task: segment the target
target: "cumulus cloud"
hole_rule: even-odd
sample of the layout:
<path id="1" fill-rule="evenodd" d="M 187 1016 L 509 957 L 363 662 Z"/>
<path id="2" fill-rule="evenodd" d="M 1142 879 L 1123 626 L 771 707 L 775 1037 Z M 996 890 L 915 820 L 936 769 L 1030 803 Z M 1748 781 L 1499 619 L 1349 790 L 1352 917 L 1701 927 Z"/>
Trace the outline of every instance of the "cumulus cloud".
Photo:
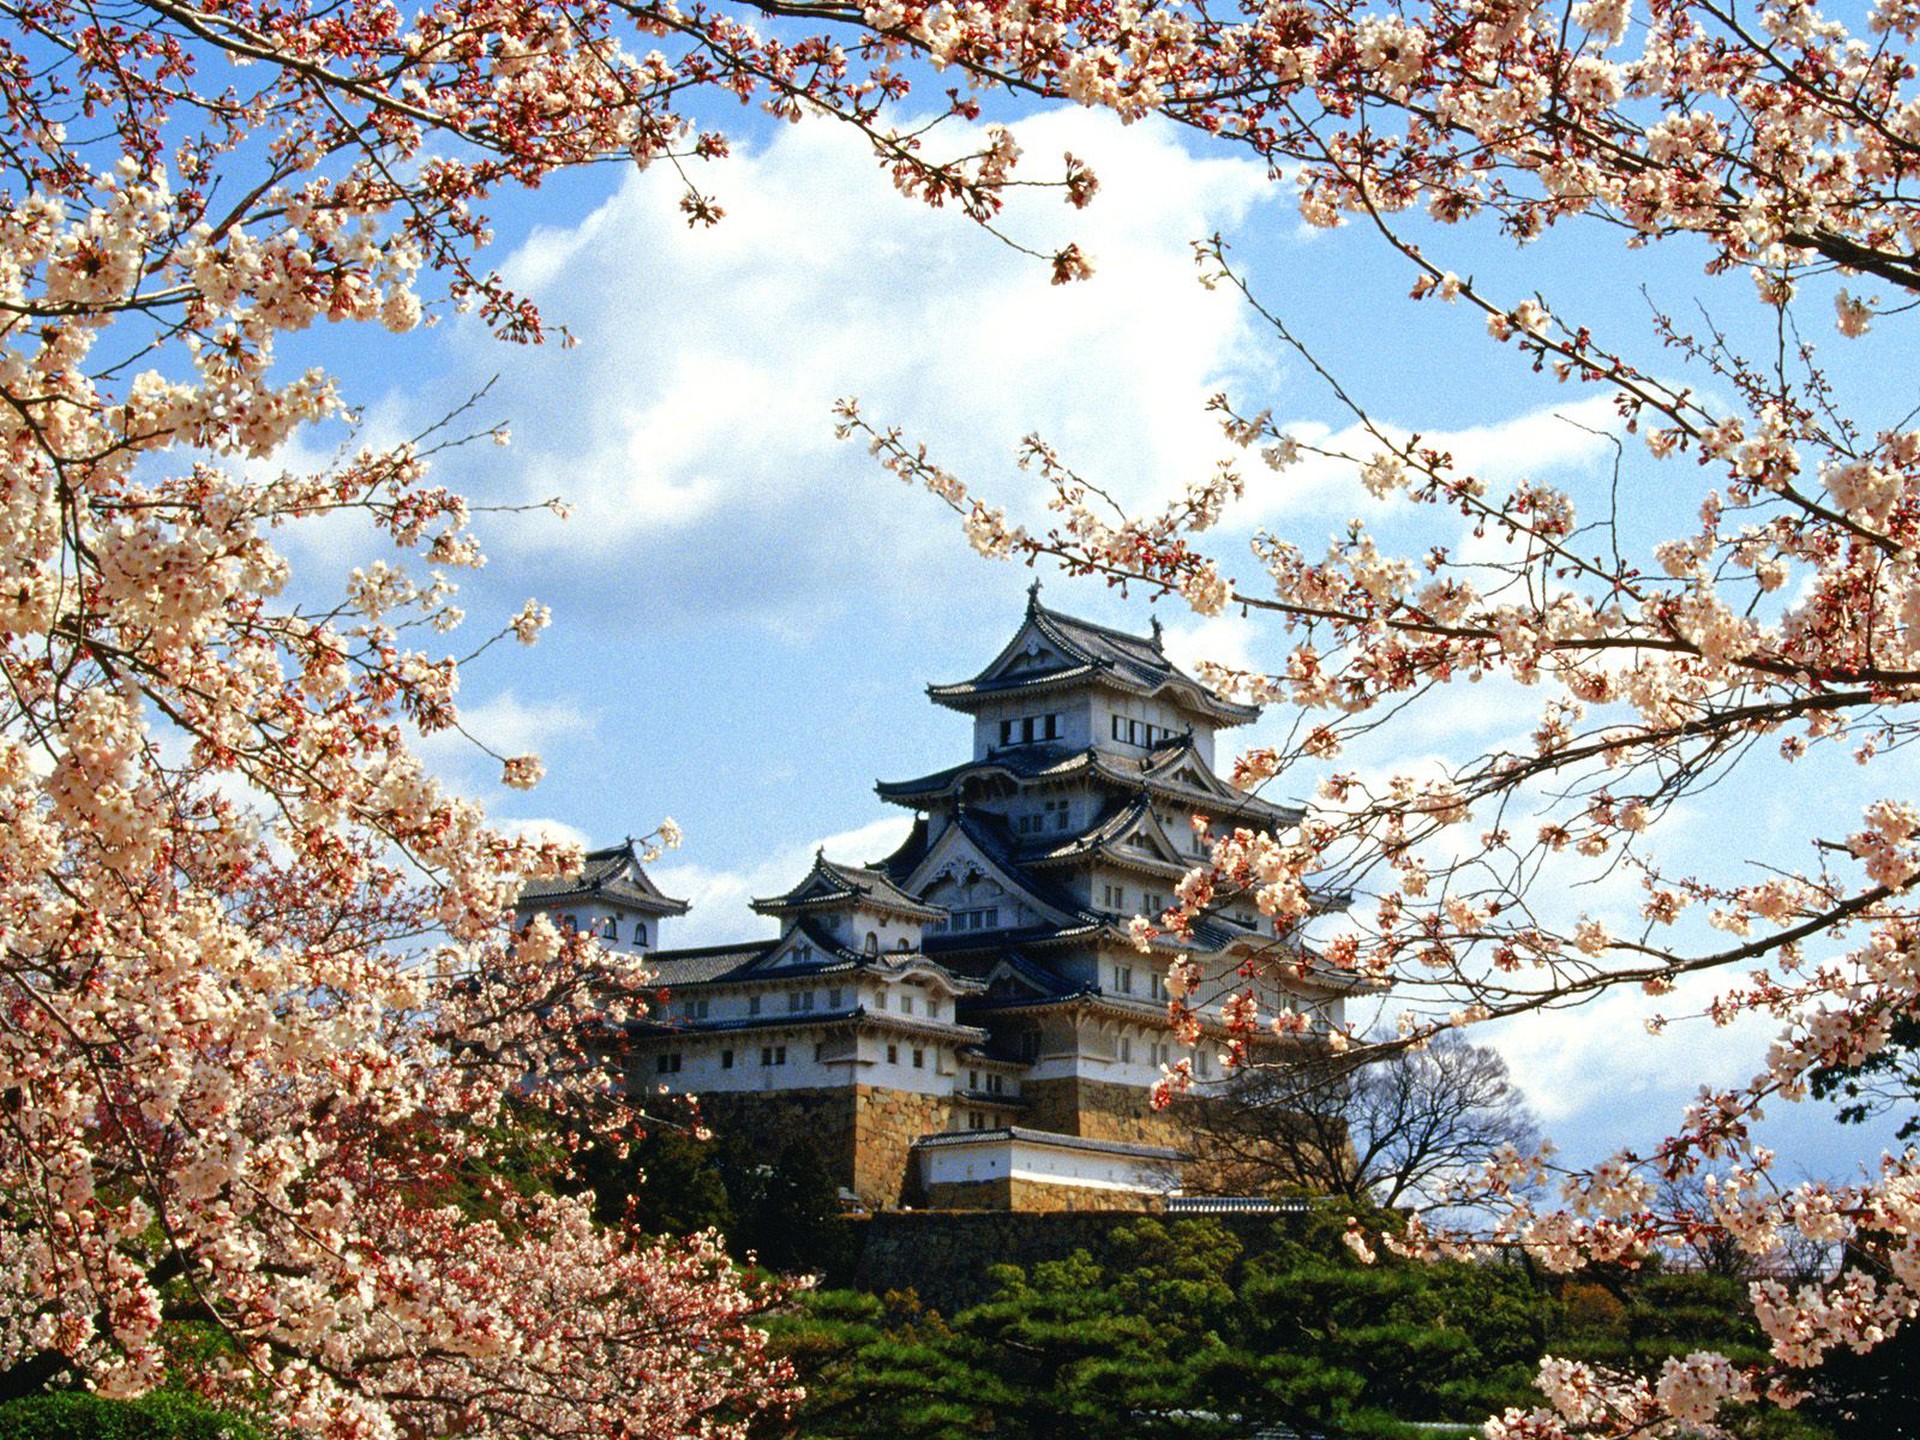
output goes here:
<path id="1" fill-rule="evenodd" d="M 532 517 L 493 551 L 498 565 L 555 567 L 542 592 L 564 603 L 567 587 L 594 587 L 598 619 L 680 623 L 727 615 L 804 631 L 842 615 L 860 590 L 886 598 L 906 574 L 964 576 L 976 562 L 930 497 L 906 495 L 859 449 L 833 440 L 832 402 L 856 393 L 869 413 L 932 441 L 945 464 L 1036 511 L 1038 488 L 1010 478 L 1018 437 L 1040 430 L 1129 501 L 1171 493 L 1224 450 L 1203 403 L 1228 373 L 1259 369 L 1245 306 L 1197 285 L 1189 244 L 1276 201 L 1263 168 L 1246 160 L 1190 158 L 1169 129 L 1071 109 L 1037 114 L 1016 127 L 1036 178 L 1070 149 L 1103 175 L 1095 204 L 1074 212 L 1052 191 L 1016 192 L 1000 228 L 1042 252 L 1074 240 L 1098 267 L 1090 283 L 1053 287 L 1048 266 L 955 217 L 898 197 L 870 155 L 830 125 L 799 125 L 701 175 L 729 212 L 716 228 L 690 232 L 675 209 L 671 175 L 638 173 L 577 227 L 537 230 L 508 262 L 507 275 L 580 340 L 577 348 L 506 352 L 472 333 L 460 389 L 500 371 L 491 401 L 514 418 L 511 450 L 462 462 L 490 466 L 492 493 L 531 501 L 562 494 L 575 509 L 568 524 Z"/>
<path id="2" fill-rule="evenodd" d="M 809 841 L 784 845 L 740 868 L 716 868 L 692 862 L 664 863 L 652 867 L 651 874 L 664 891 L 691 902 L 689 915 L 670 922 L 669 938 L 675 947 L 722 943 L 771 935 L 774 922 L 750 912 L 750 899 L 786 892 L 810 870 L 816 850 L 823 850 L 829 859 L 862 865 L 896 850 L 905 839 L 913 821 L 908 815 L 891 815 Z"/>
<path id="3" fill-rule="evenodd" d="M 579 741 L 594 732 L 596 716 L 570 700 L 556 698 L 525 700 L 510 688 L 479 702 L 461 705 L 459 730 L 443 730 L 422 738 L 415 747 L 426 765 L 443 780 L 469 792 L 489 793 L 499 798 L 499 763 L 479 748 L 481 744 L 503 757 L 533 753 Z"/>

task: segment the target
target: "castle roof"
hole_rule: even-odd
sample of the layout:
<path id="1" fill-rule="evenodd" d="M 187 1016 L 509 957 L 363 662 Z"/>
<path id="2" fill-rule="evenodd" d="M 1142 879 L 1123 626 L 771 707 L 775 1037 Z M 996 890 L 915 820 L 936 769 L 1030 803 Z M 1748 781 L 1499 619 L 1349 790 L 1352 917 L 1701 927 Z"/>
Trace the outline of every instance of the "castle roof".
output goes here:
<path id="1" fill-rule="evenodd" d="M 901 889 L 882 871 L 828 861 L 818 850 L 812 869 L 798 884 L 780 896 L 754 899 L 750 907 L 758 913 L 773 916 L 790 916 L 841 909 L 856 905 L 927 922 L 945 918 L 945 910 L 921 902 Z"/>
<path id="2" fill-rule="evenodd" d="M 689 910 L 689 902 L 664 895 L 645 873 L 633 839 L 621 844 L 585 852 L 581 870 L 574 875 L 525 882 L 517 903 L 520 908 L 566 899 L 592 899 L 656 915 L 683 915 Z"/>
<path id="3" fill-rule="evenodd" d="M 967 681 L 927 687 L 930 698 L 943 706 L 969 712 L 1000 696 L 1084 684 L 1096 684 L 1140 696 L 1166 696 L 1180 709 L 1202 716 L 1213 725 L 1239 725 L 1258 718 L 1258 707 L 1228 701 L 1184 673 L 1164 655 L 1157 619 L 1151 637 L 1142 637 L 1057 612 L 1040 604 L 1037 581 L 1032 590 L 1023 624 L 999 655 L 980 673 Z"/>
<path id="4" fill-rule="evenodd" d="M 991 750 L 985 759 L 970 760 L 911 780 L 877 783 L 875 789 L 882 800 L 918 809 L 962 794 L 973 784 L 1001 779 L 1017 786 L 1086 779 L 1122 791 L 1146 790 L 1157 795 L 1206 808 L 1215 817 L 1269 826 L 1297 823 L 1301 811 L 1239 791 L 1215 775 L 1201 758 L 1191 736 L 1180 734 L 1136 756 L 1092 746 L 1074 749 L 1055 743 L 1038 743 Z"/>
<path id="5" fill-rule="evenodd" d="M 644 961 L 655 985 L 674 990 L 692 985 L 762 983 L 862 972 L 892 978 L 920 970 L 937 978 L 957 995 L 981 990 L 981 983 L 953 972 L 920 951 L 867 952 L 848 947 L 804 914 L 790 932 L 774 939 L 744 944 L 652 952 Z M 795 959 L 796 941 L 803 943 L 810 958 Z"/>

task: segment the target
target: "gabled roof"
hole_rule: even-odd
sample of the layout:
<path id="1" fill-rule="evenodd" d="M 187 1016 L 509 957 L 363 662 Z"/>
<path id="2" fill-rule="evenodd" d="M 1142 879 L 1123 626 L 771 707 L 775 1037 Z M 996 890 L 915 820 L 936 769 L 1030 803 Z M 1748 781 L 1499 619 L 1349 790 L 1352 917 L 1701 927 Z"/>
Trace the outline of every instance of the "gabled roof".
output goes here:
<path id="1" fill-rule="evenodd" d="M 1191 737 L 1181 734 L 1135 757 L 1097 746 L 1072 749 L 1056 744 L 1024 745 L 991 752 L 986 759 L 971 760 L 910 780 L 876 783 L 875 792 L 883 800 L 917 810 L 930 807 L 928 803 L 961 795 L 971 782 L 1004 779 L 1016 787 L 1086 778 L 1124 792 L 1143 790 L 1201 809 L 1217 820 L 1261 826 L 1291 825 L 1302 817 L 1298 807 L 1279 804 L 1239 790 L 1212 772 L 1201 759 Z"/>
<path id="2" fill-rule="evenodd" d="M 966 857 L 1009 892 L 1026 898 L 1034 909 L 1042 913 L 1049 927 L 1073 927 L 1099 919 L 1073 896 L 1023 869 L 1015 857 L 1017 849 L 1002 816 L 960 808 L 938 839 L 921 850 L 904 882 L 910 889 L 923 890 L 930 886 L 937 871 Z M 983 941 L 1002 932 L 978 932 Z"/>
<path id="3" fill-rule="evenodd" d="M 782 895 L 752 900 L 751 908 L 758 913 L 782 917 L 848 908 L 857 905 L 931 923 L 945 917 L 946 911 L 920 902 L 897 886 L 880 870 L 841 864 L 825 859 L 823 851 L 817 851 L 813 868 L 798 884 Z"/>
<path id="4" fill-rule="evenodd" d="M 689 910 L 688 902 L 664 895 L 646 875 L 633 841 L 628 839 L 621 844 L 586 852 L 581 871 L 574 876 L 528 881 L 523 885 L 517 905 L 523 909 L 565 899 L 592 899 L 656 915 L 683 915 Z"/>
<path id="5" fill-rule="evenodd" d="M 967 712 L 1000 695 L 1088 680 L 1139 695 L 1156 696 L 1168 691 L 1178 707 L 1204 716 L 1215 725 L 1239 725 L 1257 719 L 1259 708 L 1225 700 L 1177 668 L 1164 654 L 1157 618 L 1151 637 L 1140 637 L 1048 609 L 1040 604 L 1038 582 L 1032 587 L 1024 623 L 1000 654 L 974 678 L 953 684 L 929 686 L 928 694 L 936 703 Z"/>
<path id="6" fill-rule="evenodd" d="M 996 750 L 987 759 L 966 761 L 922 777 L 898 782 L 876 782 L 875 790 L 882 799 L 919 808 L 922 801 L 953 792 L 963 779 L 1001 775 L 1017 782 L 1064 779 L 1086 773 L 1094 765 L 1096 752 L 1088 748 L 1074 749 L 1050 742 Z"/>
<path id="7" fill-rule="evenodd" d="M 844 945 L 810 918 L 802 916 L 791 930 L 777 939 L 684 950 L 655 952 L 643 958 L 652 985 L 669 989 L 699 984 L 736 984 L 826 976 L 858 971 L 894 978 L 919 972 L 941 981 L 954 996 L 972 994 L 984 988 L 980 982 L 954 972 L 919 951 L 870 954 Z M 814 958 L 798 962 L 788 958 L 797 942 L 809 946 Z"/>
<path id="8" fill-rule="evenodd" d="M 771 950 L 779 942 L 770 939 L 762 941 L 650 952 L 643 958 L 652 986 L 670 989 L 681 985 L 719 980 L 745 968 Z"/>
<path id="9" fill-rule="evenodd" d="M 1096 856 L 1119 864 L 1140 866 L 1157 871 L 1169 866 L 1184 871 L 1197 862 L 1183 854 L 1158 819 L 1147 796 L 1142 794 L 1127 804 L 1119 807 L 1090 829 L 1067 838 L 1028 858 L 1028 864 L 1045 864 L 1084 860 Z M 1149 840 L 1151 848 L 1143 849 L 1130 844 L 1137 838 Z"/>

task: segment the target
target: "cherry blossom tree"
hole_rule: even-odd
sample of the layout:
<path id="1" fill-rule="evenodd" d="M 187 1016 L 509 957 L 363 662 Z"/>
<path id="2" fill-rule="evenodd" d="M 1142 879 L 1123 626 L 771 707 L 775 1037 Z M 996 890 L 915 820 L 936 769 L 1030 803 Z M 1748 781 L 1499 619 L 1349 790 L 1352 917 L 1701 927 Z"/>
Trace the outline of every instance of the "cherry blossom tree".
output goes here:
<path id="1" fill-rule="evenodd" d="M 740 1281 L 711 1237 L 656 1245 L 592 1225 L 584 1203 L 479 1182 L 504 1111 L 533 1103 L 616 1144 L 625 1117 L 592 1035 L 641 1004 L 642 974 L 545 920 L 509 937 L 504 918 L 521 882 L 577 864 L 567 847 L 505 835 L 423 769 L 413 740 L 457 728 L 460 656 L 443 652 L 460 619 L 450 575 L 481 563 L 468 501 L 428 479 L 433 459 L 486 429 L 458 414 L 411 442 L 304 473 L 274 459 L 302 428 L 352 418 L 333 378 L 298 363 L 299 333 L 325 323 L 399 332 L 469 308 L 509 341 L 541 339 L 540 315 L 483 265 L 488 196 L 573 165 L 679 163 L 725 152 L 725 138 L 694 126 L 687 97 L 758 98 L 783 119 L 816 110 L 868 131 L 904 190 L 989 220 L 1012 157 L 1003 136 L 937 164 L 876 117 L 904 85 L 826 38 L 760 35 L 738 18 L 675 6 L 515 3 L 112 3 L 12 5 L 0 50 L 0 676 L 0 1195 L 0 1393 L 72 1383 L 126 1397 L 162 1379 L 169 1321 L 210 1326 L 223 1356 L 197 1382 L 262 1406 L 288 1426 L 335 1436 L 730 1434 L 793 1391 L 749 1322 L 766 1298 Z M 358 516 L 391 555 L 358 568 L 336 604 L 293 573 L 275 532 L 316 516 Z M 501 633 L 531 643 L 547 615 L 532 601 Z M 714 223 L 719 208 L 689 185 L 681 204 L 691 224 Z M 538 780 L 534 756 L 498 756 L 507 785 Z"/>
<path id="2" fill-rule="evenodd" d="M 1154 925 L 1178 931 L 1221 899 L 1249 897 L 1296 936 L 1269 958 L 1281 974 L 1326 967 L 1392 984 L 1408 1006 L 1399 1045 L 1631 989 L 1726 1023 L 1752 1014 L 1778 1032 L 1749 1084 L 1703 1092 L 1673 1134 L 1559 1181 L 1551 1209 L 1516 1196 L 1500 1233 L 1556 1268 L 1641 1258 L 1717 1231 L 1761 1261 L 1797 1236 L 1825 1246 L 1857 1233 L 1894 1236 L 1884 1270 L 1823 1286 L 1760 1281 L 1752 1293 L 1779 1367 L 1752 1373 L 1697 1355 L 1641 1380 L 1555 1362 L 1542 1372 L 1549 1405 L 1496 1422 L 1499 1435 L 1693 1432 L 1729 1400 L 1767 1393 L 1791 1403 L 1801 1372 L 1838 1348 L 1868 1349 L 1920 1307 L 1920 1158 L 1907 1151 L 1858 1184 L 1789 1183 L 1752 1131 L 1765 1105 L 1802 1099 L 1812 1075 L 1863 1066 L 1920 1010 L 1920 804 L 1896 773 L 1848 816 L 1809 805 L 1804 847 L 1783 858 L 1725 837 L 1702 869 L 1664 867 L 1654 850 L 1684 800 L 1782 768 L 1815 777 L 1829 754 L 1872 766 L 1914 739 L 1920 687 L 1920 435 L 1909 416 L 1858 414 L 1809 337 L 1822 329 L 1885 372 L 1912 374 L 1899 329 L 1920 288 L 1915 9 L 1889 0 L 1839 18 L 1801 0 L 1588 0 L 1555 8 L 1496 0 L 1261 5 L 890 5 L 881 19 L 939 61 L 1009 87 L 1168 119 L 1267 162 L 1314 226 L 1358 225 L 1405 263 L 1412 302 L 1466 307 L 1542 378 L 1611 397 L 1623 459 L 1599 493 L 1474 475 L 1443 449 L 1381 422 L 1359 389 L 1316 357 L 1215 238 L 1197 247 L 1204 281 L 1242 292 L 1273 341 L 1347 413 L 1347 428 L 1320 441 L 1227 394 L 1213 404 L 1247 462 L 1199 476 L 1163 511 L 1133 515 L 1039 436 L 1021 452 L 1055 513 L 1044 527 L 1023 527 L 901 434 L 846 403 L 841 428 L 959 512 L 975 547 L 1185 599 L 1201 616 L 1244 616 L 1256 665 L 1209 672 L 1239 697 L 1298 708 L 1292 738 L 1238 759 L 1242 785 L 1318 785 L 1294 836 L 1227 835 Z M 1481 220 L 1522 245 L 1560 227 L 1586 225 L 1592 263 L 1623 289 L 1656 242 L 1674 242 L 1712 275 L 1750 276 L 1749 314 L 1686 325 L 1657 312 L 1645 333 L 1605 335 L 1575 296 L 1533 294 L 1481 263 L 1469 280 L 1444 263 L 1452 227 Z M 1468 681 L 1512 683 L 1538 695 L 1528 739 L 1443 766 L 1383 775 L 1340 764 L 1342 752 L 1439 687 Z M 1406 554 L 1360 520 L 1331 538 L 1263 533 L 1239 556 L 1209 546 L 1233 501 L 1301 465 L 1338 472 L 1397 519 L 1427 514 L 1434 541 Z M 1239 1060 L 1307 1018 L 1258 1011 L 1253 985 L 1229 1012 Z M 1631 881 L 1639 901 L 1582 914 L 1563 882 L 1581 873 Z M 1514 1152 L 1489 1172 L 1496 1187 L 1546 1175 L 1546 1159 Z M 1315 885 L 1353 893 L 1345 922 L 1312 927 Z M 1678 508 L 1679 525 L 1652 537 L 1634 519 Z M 1699 1205 L 1662 1205 L 1694 1177 L 1708 1175 Z M 1173 1021 L 1197 1039 L 1197 1017 L 1176 999 Z"/>
<path id="3" fill-rule="evenodd" d="M 498 926 L 517 882 L 572 863 L 560 848 L 503 836 L 423 772 L 409 738 L 458 726 L 450 571 L 479 562 L 468 504 L 426 474 L 459 425 L 313 473 L 279 473 L 271 457 L 299 428 L 346 414 L 333 380 L 277 358 L 320 321 L 407 329 L 467 307 L 510 340 L 541 338 L 539 312 L 485 269 L 488 196 L 577 164 L 677 164 L 726 152 L 699 99 L 726 95 L 859 128 L 903 191 L 991 226 L 1019 154 L 1006 129 L 937 156 L 938 133 L 889 118 L 929 66 L 952 88 L 933 113 L 972 120 L 997 91 L 1161 115 L 1296 180 L 1309 222 L 1363 226 L 1407 263 L 1414 299 L 1468 307 L 1547 379 L 1601 388 L 1644 453 L 1621 479 L 1692 497 L 1687 530 L 1645 546 L 1612 510 L 1543 483 L 1495 484 L 1377 420 L 1336 375 L 1321 373 L 1353 424 L 1317 445 L 1224 395 L 1220 419 L 1259 467 L 1335 464 L 1375 498 L 1465 521 L 1473 547 L 1399 556 L 1360 523 L 1327 544 L 1264 535 L 1245 581 L 1205 535 L 1253 478 L 1234 468 L 1203 476 L 1166 512 L 1129 517 L 1039 439 L 1025 450 L 1058 515 L 1030 533 L 888 429 L 868 433 L 883 461 L 952 504 L 984 553 L 1038 556 L 1262 622 L 1262 669 L 1213 673 L 1223 688 L 1301 709 L 1292 741 L 1241 757 L 1247 787 L 1327 776 L 1296 835 L 1224 837 L 1160 923 L 1177 928 L 1231 890 L 1291 925 L 1330 877 L 1357 897 L 1350 925 L 1270 960 L 1394 981 L 1411 1006 L 1401 1044 L 1627 987 L 1662 995 L 1710 984 L 1715 1018 L 1770 1016 L 1781 1035 L 1751 1085 L 1704 1095 L 1674 1136 L 1562 1181 L 1559 1209 L 1516 1202 L 1504 1232 L 1553 1266 L 1633 1258 L 1710 1225 L 1764 1254 L 1783 1236 L 1892 1235 L 1885 1270 L 1825 1288 L 1755 1287 L 1781 1369 L 1754 1375 L 1699 1355 L 1639 1382 L 1550 1364 L 1546 1408 L 1498 1422 L 1507 1436 L 1682 1427 L 1910 1318 L 1920 1282 L 1920 1160 L 1894 1157 L 1871 1183 L 1786 1185 L 1750 1134 L 1760 1107 L 1873 1055 L 1920 1004 L 1920 808 L 1896 785 L 1790 867 L 1670 874 L 1648 848 L 1678 802 L 1771 753 L 1809 767 L 1834 750 L 1872 762 L 1911 740 L 1920 630 L 1920 432 L 1852 416 L 1795 325 L 1812 302 L 1856 345 L 1884 344 L 1920 281 L 1916 257 L 1914 7 L 1880 0 L 1858 34 L 1800 0 L 1587 0 L 1559 11 L 1504 0 L 1140 5 L 1114 0 L 636 3 L 87 4 L 30 0 L 0 42 L 6 205 L 0 208 L 0 525 L 0 866 L 7 994 L 0 1034 L 0 1236 L 15 1283 L 0 1306 L 0 1363 L 16 1387 L 60 1374 L 121 1394 L 155 1383 L 169 1315 L 203 1319 L 230 1339 L 230 1384 L 263 1385 L 293 1422 L 342 1435 L 445 1431 L 677 1433 L 772 1397 L 742 1296 L 709 1251 L 630 1249 L 566 1202 L 513 1200 L 480 1221 L 436 1198 L 515 1089 L 572 1113 L 606 1095 L 584 1028 L 621 1013 L 639 977 L 541 923 L 509 944 Z M 1715 272 L 1747 272 L 1774 343 L 1747 354 L 1721 329 L 1603 336 L 1564 303 L 1458 275 L 1429 250 L 1479 217 L 1523 242 L 1574 223 L 1638 248 L 1680 239 Z M 1334 767 L 1343 747 L 1426 690 L 1484 676 L 1542 696 L 1530 742 L 1434 772 L 1375 777 Z M 275 529 L 346 510 L 396 543 L 333 608 L 298 599 Z M 1538 878 L 1581 858 L 1637 879 L 1638 914 L 1563 915 Z M 1657 1187 L 1713 1166 L 1705 1213 L 1661 1210 Z M 1261 304 L 1221 244 L 1207 244 L 1202 275 Z M 1234 1005 L 1241 1042 L 1306 1021 Z M 691 225 L 716 223 L 721 207 L 689 182 L 680 204 Z M 1057 180 L 1079 205 L 1096 183 L 1070 156 Z M 1046 258 L 1059 282 L 1089 271 L 1071 245 Z M 1489 1179 L 1532 1178 L 1545 1162 L 1516 1152 Z M 507 756 L 502 778 L 531 785 L 539 762 Z M 508 630 L 529 641 L 545 619 L 531 603 Z M 1269 307 L 1273 339 L 1313 360 Z M 1665 377 L 1688 361 L 1709 386 Z"/>

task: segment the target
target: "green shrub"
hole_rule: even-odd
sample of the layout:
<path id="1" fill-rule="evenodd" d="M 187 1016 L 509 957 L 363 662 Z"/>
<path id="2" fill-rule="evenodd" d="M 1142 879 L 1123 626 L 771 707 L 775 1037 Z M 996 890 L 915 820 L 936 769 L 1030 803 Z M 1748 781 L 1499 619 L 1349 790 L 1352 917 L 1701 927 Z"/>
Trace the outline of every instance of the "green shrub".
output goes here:
<path id="1" fill-rule="evenodd" d="M 216 1409 L 195 1396 L 162 1390 L 131 1401 L 108 1400 L 85 1392 L 52 1392 L 0 1402 L 0 1440 L 269 1440 L 266 1432 L 247 1419 Z"/>

